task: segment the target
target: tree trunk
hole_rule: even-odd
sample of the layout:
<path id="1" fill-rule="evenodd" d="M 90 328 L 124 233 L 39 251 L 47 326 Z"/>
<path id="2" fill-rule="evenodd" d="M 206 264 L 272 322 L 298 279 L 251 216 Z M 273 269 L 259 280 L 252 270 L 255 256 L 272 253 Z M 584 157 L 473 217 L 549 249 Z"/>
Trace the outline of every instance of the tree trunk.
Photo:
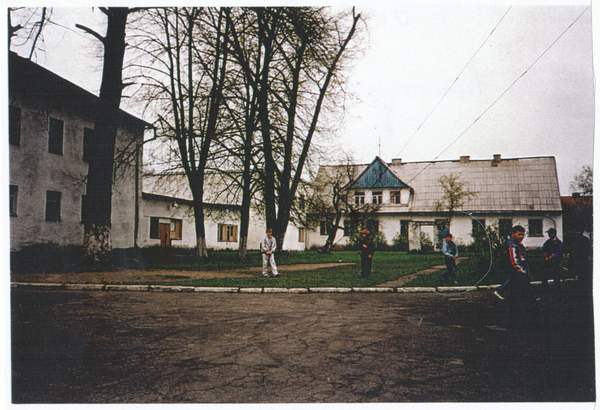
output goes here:
<path id="1" fill-rule="evenodd" d="M 324 246 L 320 249 L 322 254 L 323 253 L 330 253 L 334 241 L 337 234 L 338 229 L 340 228 L 339 224 L 341 220 L 342 215 L 340 211 L 339 213 L 337 213 L 333 224 L 328 233 L 328 237 Z"/>
<path id="2" fill-rule="evenodd" d="M 246 257 L 248 237 L 250 214 L 250 196 L 249 191 L 247 194 L 244 186 L 244 191 L 242 199 L 242 204 L 240 212 L 240 229 L 238 251 L 238 258 L 243 261 Z"/>
<path id="3" fill-rule="evenodd" d="M 123 86 L 122 81 L 122 71 L 125 48 L 125 30 L 129 8 L 109 8 L 106 13 L 108 17 L 107 32 L 104 38 L 104 65 L 99 100 L 98 115 L 94 125 L 95 137 L 92 143 L 92 150 L 93 154 L 90 160 L 88 174 L 86 196 L 83 212 L 84 228 L 84 258 L 93 263 L 99 263 L 108 262 L 111 248 L 111 210 L 114 154 L 114 150 L 117 131 L 121 118 L 119 109 Z"/>
<path id="4" fill-rule="evenodd" d="M 203 180 L 204 176 L 203 172 L 198 172 L 199 175 L 195 174 L 188 174 L 188 179 L 192 193 L 196 234 L 197 242 L 196 246 L 197 250 L 197 256 L 204 258 L 208 257 L 206 242 L 204 206 L 203 205 Z"/>

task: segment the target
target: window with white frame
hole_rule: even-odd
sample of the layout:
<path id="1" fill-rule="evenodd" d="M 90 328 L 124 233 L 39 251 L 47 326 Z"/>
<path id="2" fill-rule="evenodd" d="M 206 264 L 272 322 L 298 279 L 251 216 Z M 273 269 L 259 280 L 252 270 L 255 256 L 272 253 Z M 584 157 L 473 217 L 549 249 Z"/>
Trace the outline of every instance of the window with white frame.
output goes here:
<path id="1" fill-rule="evenodd" d="M 365 203 L 365 195 L 364 191 L 356 191 L 354 195 L 355 205 L 364 205 Z"/>
<path id="2" fill-rule="evenodd" d="M 528 227 L 529 229 L 528 236 L 536 237 L 540 237 L 543 236 L 543 220 L 541 219 L 529 219 L 528 222 Z"/>
<path id="3" fill-rule="evenodd" d="M 373 191 L 372 194 L 372 203 L 375 204 L 382 204 L 383 202 L 383 192 L 381 191 Z"/>

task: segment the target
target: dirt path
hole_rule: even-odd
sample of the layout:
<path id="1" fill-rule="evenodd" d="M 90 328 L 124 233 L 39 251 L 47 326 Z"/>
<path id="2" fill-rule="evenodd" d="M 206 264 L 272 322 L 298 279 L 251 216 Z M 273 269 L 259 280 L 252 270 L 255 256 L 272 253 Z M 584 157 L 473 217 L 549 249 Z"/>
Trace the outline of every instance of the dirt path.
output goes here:
<path id="1" fill-rule="evenodd" d="M 446 269 L 446 265 L 437 265 L 430 268 L 416 272 L 413 274 L 401 277 L 396 280 L 387 282 L 376 286 L 378 287 L 400 287 L 422 275 L 434 273 L 434 272 Z M 457 257 L 456 262 L 457 266 L 461 262 L 469 258 L 466 257 Z"/>

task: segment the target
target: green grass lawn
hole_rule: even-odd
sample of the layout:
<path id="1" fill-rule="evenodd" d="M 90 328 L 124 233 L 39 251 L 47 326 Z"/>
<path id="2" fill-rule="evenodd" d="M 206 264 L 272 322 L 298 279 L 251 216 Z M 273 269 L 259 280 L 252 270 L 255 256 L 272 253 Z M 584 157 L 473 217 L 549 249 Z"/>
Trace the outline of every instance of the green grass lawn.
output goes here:
<path id="1" fill-rule="evenodd" d="M 480 262 L 475 258 L 471 258 L 458 264 L 456 269 L 458 286 L 468 286 L 502 284 L 508 277 L 508 273 L 494 266 L 490 269 L 489 261 L 484 260 Z M 440 276 L 446 271 L 443 270 L 436 273 L 420 276 L 416 279 L 405 284 L 406 287 L 432 287 L 443 286 L 446 284 L 441 281 Z M 532 251 L 528 255 L 533 274 L 533 281 L 540 281 L 542 277 L 543 263 L 541 253 Z M 564 279 L 573 276 L 563 269 L 560 276 Z"/>
<path id="2" fill-rule="evenodd" d="M 252 272 L 254 278 L 226 278 L 195 280 L 191 281 L 183 279 L 172 284 L 192 286 L 262 287 L 339 287 L 370 286 L 387 282 L 442 263 L 443 259 L 440 254 L 409 254 L 405 252 L 375 252 L 372 273 L 369 278 L 360 278 L 360 256 L 358 251 L 341 251 L 328 254 L 318 254 L 314 252 L 283 252 L 276 253 L 276 263 L 280 266 L 296 264 L 347 262 L 354 265 L 334 266 L 311 270 L 301 270 L 290 272 L 283 272 L 280 278 L 263 278 L 261 272 Z M 204 262 L 184 255 L 172 255 L 162 260 L 154 255 L 142 264 L 144 269 L 158 269 L 181 270 L 181 276 L 185 276 L 185 271 L 212 271 L 241 269 L 263 265 L 260 253 L 256 251 L 249 251 L 245 261 L 239 261 L 235 251 L 212 251 Z M 126 267 L 132 267 L 130 263 Z"/>
<path id="3" fill-rule="evenodd" d="M 156 250 L 147 250 L 144 255 L 140 255 L 136 262 L 141 266 L 131 266 L 130 262 L 121 266 L 154 269 L 178 270 L 182 272 L 172 277 L 180 280 L 169 284 L 187 286 L 248 287 L 283 287 L 287 288 L 328 287 L 368 287 L 388 282 L 437 265 L 444 265 L 442 253 L 410 254 L 406 252 L 375 252 L 372 273 L 369 278 L 360 278 L 360 256 L 358 251 L 334 251 L 329 254 L 320 254 L 310 251 L 301 252 L 285 251 L 276 254 L 276 261 L 279 266 L 300 264 L 346 262 L 353 265 L 333 266 L 310 270 L 300 270 L 289 272 L 283 272 L 280 278 L 263 278 L 261 272 L 251 272 L 253 278 L 222 278 L 195 280 L 186 280 L 186 271 L 214 271 L 240 269 L 243 273 L 245 268 L 261 266 L 262 260 L 259 251 L 248 251 L 246 260 L 240 262 L 235 251 L 211 251 L 207 260 L 200 260 L 185 252 L 162 254 Z M 459 286 L 466 286 L 500 284 L 506 280 L 508 274 L 493 267 L 489 271 L 489 261 L 479 261 L 472 257 L 457 265 L 457 281 Z M 427 275 L 422 275 L 404 285 L 406 287 L 434 287 L 446 285 L 439 279 L 445 269 Z M 540 252 L 530 252 L 530 260 L 534 274 L 534 280 L 540 280 L 542 262 Z M 153 282 L 149 284 L 160 284 L 165 282 Z M 563 271 L 563 277 L 567 277 L 567 272 Z M 462 256 L 473 256 L 468 254 Z"/>

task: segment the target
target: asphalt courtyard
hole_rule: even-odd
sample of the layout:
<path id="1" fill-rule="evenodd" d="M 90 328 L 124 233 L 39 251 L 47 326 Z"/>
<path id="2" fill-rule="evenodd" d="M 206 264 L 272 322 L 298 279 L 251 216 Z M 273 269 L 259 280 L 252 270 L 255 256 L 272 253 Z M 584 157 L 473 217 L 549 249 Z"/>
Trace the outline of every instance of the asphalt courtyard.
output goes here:
<path id="1" fill-rule="evenodd" d="M 539 402 L 595 402 L 594 334 L 592 304 L 571 282 L 563 292 L 539 295 L 537 324 L 520 330 L 509 326 L 508 301 L 495 298 L 490 290 L 447 293 L 243 293 L 61 290 L 13 288 L 11 292 L 12 403 L 306 403 Z"/>

